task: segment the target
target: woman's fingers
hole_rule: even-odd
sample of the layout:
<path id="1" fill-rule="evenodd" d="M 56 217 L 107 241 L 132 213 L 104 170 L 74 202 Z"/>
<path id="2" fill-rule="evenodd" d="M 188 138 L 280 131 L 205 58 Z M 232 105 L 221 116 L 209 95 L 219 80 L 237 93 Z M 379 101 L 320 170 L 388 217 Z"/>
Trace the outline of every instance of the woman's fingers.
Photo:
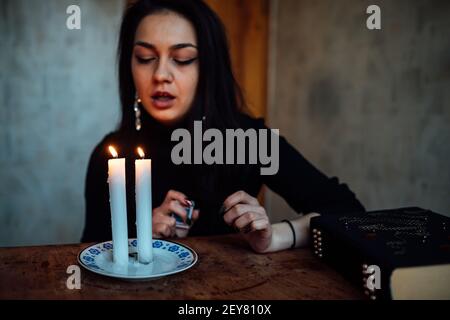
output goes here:
<path id="1" fill-rule="evenodd" d="M 182 206 L 178 201 L 179 200 L 173 200 L 169 202 L 165 209 L 166 212 L 164 213 L 169 214 L 174 213 L 178 216 L 182 218 L 182 220 L 186 222 L 187 216 L 185 207 Z"/>
<path id="2" fill-rule="evenodd" d="M 267 227 L 268 223 L 268 219 L 267 215 L 264 214 L 259 212 L 255 212 L 249 211 L 251 212 L 247 212 L 235 220 L 234 224 L 235 228 L 236 228 L 240 231 L 246 233 L 254 231 L 261 230 Z"/>
<path id="3" fill-rule="evenodd" d="M 200 212 L 197 208 L 196 210 L 193 211 L 192 218 L 192 222 L 196 222 L 194 221 L 198 220 Z"/>
<path id="4" fill-rule="evenodd" d="M 247 232 L 257 231 L 266 230 L 269 228 L 270 224 L 269 220 L 265 218 L 261 219 L 255 220 L 250 224 L 251 227 L 249 231 Z"/>
<path id="5" fill-rule="evenodd" d="M 180 192 L 174 190 L 170 190 L 167 194 L 161 206 L 153 210 L 153 221 L 154 233 L 161 237 L 170 237 L 176 235 L 176 221 L 172 214 L 174 214 L 182 219 L 185 223 L 189 223 L 186 210 L 193 203 L 187 199 L 186 195 Z M 198 219 L 199 215 L 199 210 L 193 210 L 190 224 Z"/>
<path id="6" fill-rule="evenodd" d="M 170 190 L 167 194 L 163 204 L 164 206 L 164 202 L 167 206 L 171 201 L 176 200 L 178 200 L 181 204 L 185 206 L 189 206 L 188 200 L 185 194 L 182 193 L 174 190 Z"/>
<path id="7" fill-rule="evenodd" d="M 160 215 L 154 215 L 153 218 L 154 224 L 165 224 L 172 228 L 173 227 L 175 227 L 176 223 L 176 221 L 174 217 L 158 214 Z"/>
<path id="8" fill-rule="evenodd" d="M 158 238 L 166 238 L 171 237 L 175 230 L 176 220 L 172 217 L 164 214 L 161 208 L 154 208 L 152 218 L 153 237 Z"/>
<path id="9" fill-rule="evenodd" d="M 173 201 L 173 203 L 164 204 L 161 206 L 157 208 L 153 209 L 153 217 L 158 216 L 162 216 L 171 217 L 173 213 L 184 218 L 186 215 L 182 206 L 180 205 L 175 201 Z"/>
<path id="10" fill-rule="evenodd" d="M 226 212 L 236 205 L 240 203 L 252 205 L 257 206 L 259 206 L 259 203 L 257 199 L 251 196 L 245 192 L 243 191 L 239 191 L 231 195 L 224 201 L 223 208 L 225 212 Z"/>
<path id="11" fill-rule="evenodd" d="M 256 252 L 265 252 L 271 245 L 273 236 L 272 229 L 269 219 L 265 210 L 259 203 L 257 199 L 242 191 L 230 195 L 224 202 L 223 208 L 225 209 L 224 220 L 227 224 L 232 226 L 241 232 L 246 240 Z"/>
<path id="12" fill-rule="evenodd" d="M 251 212 L 265 215 L 265 211 L 263 207 L 245 204 L 237 204 L 227 211 L 225 215 L 224 216 L 224 221 L 229 225 L 233 225 L 236 219 L 237 219 L 248 212 Z"/>
<path id="13" fill-rule="evenodd" d="M 185 221 L 186 219 L 186 212 L 185 207 L 189 206 L 190 204 L 184 194 L 178 191 L 170 190 L 166 195 L 165 199 L 160 207 L 154 209 L 154 213 L 166 215 L 170 215 L 174 213 L 179 216 Z"/>
<path id="14" fill-rule="evenodd" d="M 162 223 L 158 223 L 153 226 L 153 235 L 155 238 L 159 238 L 163 237 L 167 238 L 172 237 L 175 233 L 175 228 L 173 227 L 172 229 L 168 224 Z"/>
<path id="15" fill-rule="evenodd" d="M 249 224 L 250 224 L 255 220 L 261 218 L 262 218 L 261 215 L 255 212 L 253 212 L 249 211 L 237 218 L 234 223 L 235 228 L 241 230 Z"/>

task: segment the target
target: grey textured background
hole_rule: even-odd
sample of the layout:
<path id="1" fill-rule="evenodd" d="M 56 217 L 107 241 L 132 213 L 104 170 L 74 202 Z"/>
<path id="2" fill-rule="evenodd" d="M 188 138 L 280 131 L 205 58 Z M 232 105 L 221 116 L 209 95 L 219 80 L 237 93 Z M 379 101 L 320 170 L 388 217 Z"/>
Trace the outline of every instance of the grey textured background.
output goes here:
<path id="1" fill-rule="evenodd" d="M 0 97 L 1 101 L 0 116 L 0 246 L 74 242 L 79 242 L 84 222 L 84 179 L 89 156 L 96 143 L 108 132 L 117 125 L 119 117 L 119 106 L 115 70 L 115 47 L 123 4 L 121 0 L 70 1 L 52 0 L 39 1 L 21 0 L 0 0 L 0 7 Z M 71 30 L 66 29 L 66 7 L 74 3 L 81 7 L 82 30 Z"/>
<path id="2" fill-rule="evenodd" d="M 311 161 L 327 174 L 339 177 L 351 187 L 368 209 L 415 205 L 429 208 L 448 215 L 450 209 L 450 1 L 401 0 L 397 1 L 325 0 L 281 0 L 274 3 L 271 45 L 271 62 L 270 125 L 275 127 Z M 382 31 L 369 31 L 366 27 L 366 9 L 369 4 L 378 4 L 382 11 Z M 274 219 L 278 220 L 289 212 L 295 216 L 279 197 L 270 194 L 267 198 L 267 206 Z"/>
<path id="3" fill-rule="evenodd" d="M 419 205 L 450 214 L 450 36 L 450 1 L 437 1 L 279 0 L 272 5 L 269 123 L 283 134 L 310 160 L 327 174 L 339 177 L 350 186 L 369 209 L 411 205 Z M 84 180 L 88 158 L 94 146 L 104 135 L 115 127 L 119 119 L 119 108 L 114 58 L 118 27 L 123 6 L 123 0 L 68 1 L 58 0 L 0 0 L 0 182 L 0 246 L 78 242 L 84 222 Z M 382 11 L 382 31 L 368 31 L 365 26 L 365 8 L 372 3 L 380 4 Z M 281 199 L 269 193 L 266 205 L 274 221 L 293 214 Z M 82 31 L 66 30 L 66 7 L 76 3 L 82 7 Z"/>

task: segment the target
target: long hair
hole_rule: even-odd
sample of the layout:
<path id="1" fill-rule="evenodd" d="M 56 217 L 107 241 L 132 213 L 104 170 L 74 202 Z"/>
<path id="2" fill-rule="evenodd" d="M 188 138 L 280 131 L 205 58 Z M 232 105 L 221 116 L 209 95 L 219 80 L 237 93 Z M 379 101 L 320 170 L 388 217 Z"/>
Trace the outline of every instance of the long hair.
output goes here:
<path id="1" fill-rule="evenodd" d="M 234 128 L 238 126 L 237 118 L 239 111 L 247 110 L 242 92 L 233 74 L 228 43 L 224 26 L 217 14 L 212 10 L 201 0 L 139 0 L 130 6 L 125 12 L 122 22 L 118 47 L 118 57 L 119 85 L 122 114 L 120 129 L 131 129 L 134 121 L 133 105 L 136 91 L 132 76 L 131 63 L 135 34 L 141 20 L 149 15 L 164 11 L 172 11 L 179 14 L 192 23 L 197 36 L 199 56 L 199 79 L 190 114 L 191 120 L 198 120 L 199 116 L 207 118 L 204 124 L 205 128 L 215 128 L 219 129 Z"/>
<path id="2" fill-rule="evenodd" d="M 132 76 L 131 63 L 135 34 L 141 20 L 147 16 L 159 12 L 172 11 L 186 18 L 193 26 L 197 36 L 199 57 L 199 78 L 192 106 L 187 116 L 188 130 L 193 131 L 193 121 L 206 117 L 203 126 L 204 130 L 215 127 L 223 132 L 227 129 L 235 129 L 239 127 L 239 117 L 241 112 L 248 112 L 242 92 L 233 74 L 228 42 L 224 26 L 217 14 L 212 10 L 201 0 L 139 0 L 130 6 L 125 12 L 121 26 L 118 50 L 119 86 L 122 112 L 120 130 L 134 131 L 134 114 L 132 106 L 134 102 L 136 91 Z M 196 167 L 192 170 L 197 170 L 195 185 L 193 189 L 204 201 L 204 205 L 216 206 L 227 194 L 227 181 L 238 181 L 245 176 L 244 172 L 249 169 L 247 165 L 235 166 L 225 166 Z M 215 189 L 218 198 L 206 197 Z"/>

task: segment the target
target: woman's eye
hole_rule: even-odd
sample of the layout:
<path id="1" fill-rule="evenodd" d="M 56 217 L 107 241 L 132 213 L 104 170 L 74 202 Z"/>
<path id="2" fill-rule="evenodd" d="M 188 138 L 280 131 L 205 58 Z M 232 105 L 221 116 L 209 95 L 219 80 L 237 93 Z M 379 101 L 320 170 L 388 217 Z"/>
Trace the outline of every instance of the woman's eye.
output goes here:
<path id="1" fill-rule="evenodd" d="M 191 59 L 186 60 L 178 59 L 173 59 L 175 62 L 176 63 L 180 65 L 188 65 L 192 63 L 197 60 L 197 58 L 193 58 Z"/>
<path id="2" fill-rule="evenodd" d="M 154 58 L 146 58 L 136 57 L 136 58 L 138 62 L 138 63 L 143 64 L 147 64 L 153 61 L 154 60 L 156 59 Z"/>

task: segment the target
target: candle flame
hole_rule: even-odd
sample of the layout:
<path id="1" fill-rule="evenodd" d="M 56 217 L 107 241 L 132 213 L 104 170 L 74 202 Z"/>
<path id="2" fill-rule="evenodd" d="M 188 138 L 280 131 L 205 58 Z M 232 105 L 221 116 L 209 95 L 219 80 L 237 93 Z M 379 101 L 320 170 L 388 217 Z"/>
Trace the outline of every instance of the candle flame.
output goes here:
<path id="1" fill-rule="evenodd" d="M 109 145 L 109 150 L 111 154 L 114 158 L 118 158 L 118 154 L 114 147 L 110 146 Z"/>
<path id="2" fill-rule="evenodd" d="M 145 156 L 145 154 L 142 148 L 140 147 L 138 147 L 137 150 L 138 153 L 141 158 L 144 158 Z"/>

